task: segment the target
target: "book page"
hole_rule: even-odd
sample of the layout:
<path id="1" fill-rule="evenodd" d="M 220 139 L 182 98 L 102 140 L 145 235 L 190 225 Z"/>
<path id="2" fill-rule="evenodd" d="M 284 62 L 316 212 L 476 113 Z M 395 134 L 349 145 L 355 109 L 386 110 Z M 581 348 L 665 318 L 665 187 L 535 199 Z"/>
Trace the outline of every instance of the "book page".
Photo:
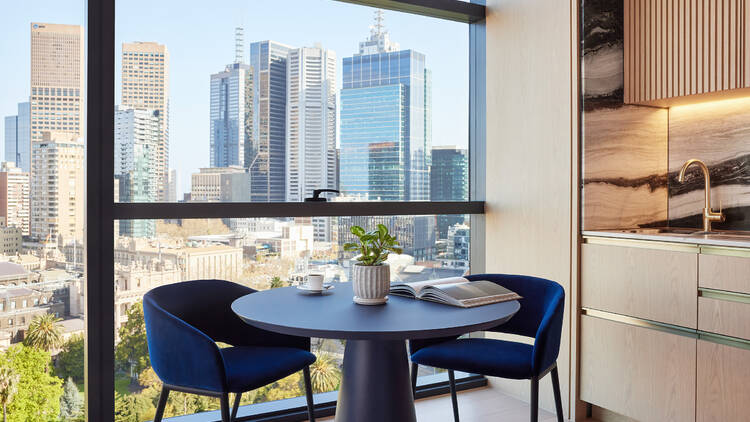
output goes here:
<path id="1" fill-rule="evenodd" d="M 414 282 L 404 283 L 414 289 L 418 297 L 420 293 L 425 287 L 434 286 L 446 284 L 452 284 L 459 283 L 468 282 L 468 280 L 462 277 L 452 277 L 440 279 L 430 280 Z"/>

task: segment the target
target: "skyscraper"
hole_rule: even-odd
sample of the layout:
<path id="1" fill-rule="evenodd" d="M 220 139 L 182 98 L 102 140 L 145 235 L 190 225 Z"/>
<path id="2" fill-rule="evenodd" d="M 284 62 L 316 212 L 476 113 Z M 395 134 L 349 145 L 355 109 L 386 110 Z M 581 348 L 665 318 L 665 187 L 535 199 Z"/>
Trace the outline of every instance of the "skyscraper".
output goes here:
<path id="1" fill-rule="evenodd" d="M 158 110 L 125 108 L 115 107 L 115 161 L 114 173 L 120 182 L 119 189 L 119 202 L 153 202 L 157 200 L 159 179 L 155 168 L 158 162 L 158 153 L 161 137 L 161 118 Z M 120 225 L 120 231 L 121 235 L 133 237 L 152 237 L 155 233 L 155 222 L 151 220 L 121 220 Z"/>
<path id="2" fill-rule="evenodd" d="M 430 72 L 425 66 L 425 55 L 413 50 L 398 50 L 398 45 L 391 42 L 384 28 L 382 11 L 376 11 L 376 23 L 371 28 L 371 34 L 368 40 L 360 43 L 359 53 L 343 59 L 343 88 L 341 92 L 340 161 L 340 190 L 349 195 L 368 195 L 370 199 L 395 200 L 429 200 L 429 182 L 431 135 L 431 93 Z"/>
<path id="3" fill-rule="evenodd" d="M 326 188 L 335 189 L 336 171 L 336 57 L 334 52 L 318 46 L 298 48 L 290 51 L 287 60 L 287 90 L 286 139 L 287 172 L 286 201 L 299 202 L 312 195 L 314 189 Z"/>
<path id="4" fill-rule="evenodd" d="M 30 169 L 31 149 L 31 127 L 30 102 L 18 103 L 18 115 L 10 116 L 5 117 L 5 161 L 14 163 L 16 167 L 27 173 Z"/>
<path id="5" fill-rule="evenodd" d="M 430 200 L 435 201 L 463 201 L 468 200 L 468 184 L 469 179 L 468 164 L 468 153 L 466 149 L 461 149 L 454 146 L 437 146 L 432 148 L 432 166 L 430 176 Z M 437 219 L 438 234 L 440 239 L 445 239 L 448 234 L 449 227 L 464 222 L 465 218 L 463 215 L 440 215 Z"/>
<path id="6" fill-rule="evenodd" d="M 291 47 L 272 41 L 261 41 L 250 44 L 250 63 L 253 74 L 253 105 L 252 144 L 245 165 L 251 171 L 251 202 L 282 202 L 286 200 L 286 113 L 287 91 L 287 58 Z"/>
<path id="7" fill-rule="evenodd" d="M 30 217 L 29 206 L 30 185 L 29 180 L 29 173 L 15 166 L 14 162 L 4 162 L 0 164 L 0 217 L 5 218 L 5 225 L 9 227 L 13 226 L 19 228 L 24 236 L 29 234 L 29 221 Z"/>
<path id="8" fill-rule="evenodd" d="M 336 189 L 336 57 L 335 52 L 316 46 L 290 50 L 287 61 L 286 165 L 287 169 L 286 190 L 286 200 L 293 202 L 304 201 L 304 198 L 312 196 L 313 190 L 323 188 Z M 316 217 L 312 219 L 315 241 L 330 241 L 330 219 Z"/>
<path id="9" fill-rule="evenodd" d="M 210 96 L 210 163 L 212 167 L 245 166 L 246 156 L 250 156 L 249 149 L 251 144 L 252 122 L 252 89 L 253 85 L 251 67 L 243 62 L 243 33 L 242 28 L 236 28 L 236 55 L 234 63 L 226 66 L 224 71 L 211 75 Z"/>
<path id="10" fill-rule="evenodd" d="M 68 243 L 72 241 L 83 242 L 85 189 L 84 180 L 84 144 L 82 138 L 72 134 L 44 131 L 42 140 L 32 142 L 31 185 L 31 222 L 30 231 L 33 238 L 44 241 Z"/>
<path id="11" fill-rule="evenodd" d="M 31 67 L 30 130 L 32 142 L 43 141 L 43 132 L 67 133 L 79 137 L 83 135 L 84 121 L 84 33 L 83 26 L 39 23 L 31 23 Z"/>
<path id="12" fill-rule="evenodd" d="M 160 117 L 160 135 L 156 153 L 156 162 L 153 168 L 157 181 L 157 201 L 167 201 L 168 188 L 169 144 L 169 54 L 166 46 L 153 42 L 122 43 L 122 107 L 153 110 L 158 112 Z"/>

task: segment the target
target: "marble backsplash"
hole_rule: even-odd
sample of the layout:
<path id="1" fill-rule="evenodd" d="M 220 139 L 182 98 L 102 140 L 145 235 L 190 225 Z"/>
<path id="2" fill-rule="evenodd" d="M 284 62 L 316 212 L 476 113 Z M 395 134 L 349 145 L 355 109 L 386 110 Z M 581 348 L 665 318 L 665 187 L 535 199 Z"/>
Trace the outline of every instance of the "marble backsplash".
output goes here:
<path id="1" fill-rule="evenodd" d="M 727 216 L 727 222 L 713 225 L 718 229 L 750 230 L 750 98 L 730 100 L 676 107 L 669 109 L 630 105 L 623 103 L 623 29 L 622 0 L 583 0 L 582 67 L 583 221 L 583 230 L 624 228 L 668 225 L 700 228 L 703 205 L 703 178 L 696 167 L 689 172 L 685 183 L 678 183 L 677 175 L 683 163 L 690 158 L 703 159 L 709 167 L 712 179 L 714 209 L 721 207 Z"/>
<path id="2" fill-rule="evenodd" d="M 677 181 L 677 175 L 684 162 L 692 158 L 702 159 L 709 166 L 712 188 L 712 205 L 715 209 L 722 208 L 727 217 L 726 223 L 714 223 L 715 229 L 750 230 L 750 98 L 736 99 L 670 108 L 669 116 L 669 224 L 677 226 L 701 226 L 701 214 L 704 204 L 704 182 L 702 174 L 697 168 L 690 170 L 683 185 Z"/>

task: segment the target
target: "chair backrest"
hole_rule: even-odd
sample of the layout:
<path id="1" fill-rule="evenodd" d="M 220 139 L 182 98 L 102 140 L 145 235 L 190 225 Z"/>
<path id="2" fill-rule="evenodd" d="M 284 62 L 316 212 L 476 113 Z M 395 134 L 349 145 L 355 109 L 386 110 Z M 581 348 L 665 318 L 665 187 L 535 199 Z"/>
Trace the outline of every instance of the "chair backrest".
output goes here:
<path id="1" fill-rule="evenodd" d="M 256 328 L 244 323 L 231 309 L 232 302 L 245 295 L 255 293 L 254 289 L 232 282 L 221 280 L 195 280 L 161 286 L 151 290 L 148 294 L 158 301 L 162 307 L 172 314 L 196 328 L 215 341 L 229 344 L 235 346 L 269 346 L 292 347 L 309 350 L 309 339 L 284 335 Z"/>
<path id="2" fill-rule="evenodd" d="M 517 293 L 523 297 L 520 301 L 521 308 L 508 322 L 488 331 L 515 334 L 535 338 L 532 366 L 532 370 L 537 374 L 547 369 L 556 361 L 559 351 L 564 308 L 564 289 L 556 282 L 536 277 L 517 275 L 495 274 L 479 274 L 467 276 L 468 280 L 489 280 L 505 287 Z"/>
<path id="3" fill-rule="evenodd" d="M 244 323 L 231 309 L 232 302 L 238 298 L 256 291 L 238 284 L 221 280 L 194 280 L 157 287 L 144 295 L 143 305 L 149 351 L 152 367 L 161 380 L 166 384 L 208 391 L 222 392 L 226 390 L 226 380 L 224 362 L 216 342 L 222 342 L 235 346 L 273 346 L 292 347 L 309 350 L 310 339 L 278 334 L 256 328 Z"/>

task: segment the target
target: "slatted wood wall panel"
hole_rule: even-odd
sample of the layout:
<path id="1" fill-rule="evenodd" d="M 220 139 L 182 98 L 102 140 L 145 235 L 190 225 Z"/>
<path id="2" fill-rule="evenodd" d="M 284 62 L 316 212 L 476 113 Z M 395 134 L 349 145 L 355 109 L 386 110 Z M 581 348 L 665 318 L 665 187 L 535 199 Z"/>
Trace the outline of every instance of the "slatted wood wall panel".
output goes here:
<path id="1" fill-rule="evenodd" d="M 720 94 L 726 91 L 750 88 L 750 19 L 749 0 L 624 0 L 624 92 L 625 102 L 631 104 L 668 105 L 687 102 L 683 96 L 694 95 Z"/>

